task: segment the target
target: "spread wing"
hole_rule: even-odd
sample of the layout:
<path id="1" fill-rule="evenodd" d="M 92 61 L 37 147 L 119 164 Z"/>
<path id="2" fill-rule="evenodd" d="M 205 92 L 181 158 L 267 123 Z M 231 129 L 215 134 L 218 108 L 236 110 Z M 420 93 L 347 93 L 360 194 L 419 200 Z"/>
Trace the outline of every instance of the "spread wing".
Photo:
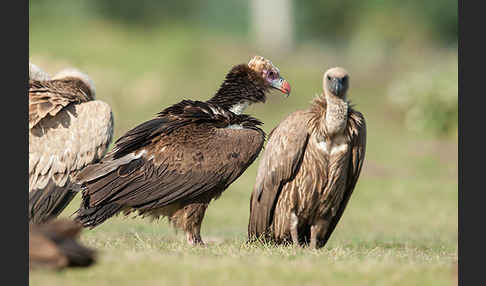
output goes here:
<path id="1" fill-rule="evenodd" d="M 351 144 L 350 148 L 351 150 L 346 187 L 343 197 L 336 214 L 332 218 L 323 240 L 323 245 L 325 245 L 333 232 L 345 209 L 355 187 L 361 171 L 364 160 L 366 147 L 366 125 L 364 117 L 360 112 L 353 110 L 349 114 L 348 127 L 347 125 L 346 135 L 350 140 Z"/>
<path id="2" fill-rule="evenodd" d="M 53 117 L 48 117 L 42 120 L 29 130 L 29 212 L 30 218 L 37 222 L 43 221 L 49 217 L 58 215 L 76 194 L 70 191 L 70 176 L 89 164 L 97 161 L 103 157 L 111 141 L 113 133 L 113 118 L 110 106 L 102 101 L 90 101 L 79 104 L 70 104 L 61 110 Z"/>
<path id="3" fill-rule="evenodd" d="M 223 128 L 228 125 L 217 121 L 204 123 L 188 122 L 168 115 L 145 122 L 133 129 L 117 141 L 116 147 L 102 161 L 83 170 L 76 178 L 77 182 L 83 186 L 83 202 L 77 217 L 84 225 L 94 227 L 121 210 L 136 209 L 142 214 L 178 201 L 186 201 L 198 198 L 208 201 L 219 194 L 241 175 L 256 158 L 262 148 L 265 136 L 262 130 L 247 128 Z"/>
<path id="4" fill-rule="evenodd" d="M 273 219 L 274 210 L 281 190 L 285 183 L 292 179 L 295 175 L 300 167 L 309 137 L 306 127 L 307 123 L 310 118 L 310 114 L 303 111 L 298 111 L 291 114 L 274 129 L 270 135 L 262 158 L 261 158 L 254 189 L 251 195 L 250 204 L 250 216 L 248 230 L 249 239 L 262 236 L 267 232 Z"/>
<path id="5" fill-rule="evenodd" d="M 52 117 L 64 108 L 71 103 L 79 103 L 88 101 L 88 97 L 83 90 L 77 87 L 82 84 L 80 80 L 72 79 L 68 81 L 58 80 L 41 81 L 33 80 L 29 80 L 29 130 L 37 124 L 44 118 L 49 115 Z M 73 85 L 77 80 L 79 83 Z"/>

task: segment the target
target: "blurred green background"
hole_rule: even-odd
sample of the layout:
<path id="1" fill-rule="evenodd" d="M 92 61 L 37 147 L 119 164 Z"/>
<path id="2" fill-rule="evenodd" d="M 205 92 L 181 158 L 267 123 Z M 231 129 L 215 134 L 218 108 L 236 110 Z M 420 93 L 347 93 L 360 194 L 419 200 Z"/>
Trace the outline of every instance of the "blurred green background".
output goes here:
<path id="1" fill-rule="evenodd" d="M 457 140 L 458 132 L 457 1 L 400 1 L 394 0 L 342 1 L 290 0 L 245 1 L 145 0 L 139 1 L 99 0 L 69 1 L 29 0 L 29 59 L 51 75 L 68 66 L 74 66 L 89 74 L 96 84 L 97 98 L 111 104 L 115 120 L 115 138 L 169 106 L 185 98 L 205 100 L 212 96 L 231 67 L 248 61 L 254 54 L 262 55 L 273 62 L 292 86 L 292 95 L 286 100 L 276 92 L 269 95 L 267 103 L 251 106 L 247 112 L 263 121 L 267 133 L 290 113 L 307 107 L 314 96 L 322 91 L 322 74 L 330 67 L 343 66 L 351 74 L 349 99 L 366 118 L 368 131 L 367 151 L 362 173 L 354 194 L 341 221 L 326 247 L 318 251 L 261 247 L 256 249 L 241 246 L 245 240 L 250 198 L 259 159 L 208 209 L 201 234 L 209 241 L 208 249 L 194 250 L 185 246 L 181 233 L 174 232 L 165 221 L 154 224 L 147 219 L 113 218 L 94 230 L 82 232 L 84 242 L 103 251 L 98 265 L 87 271 L 72 270 L 60 273 L 38 272 L 31 274 L 31 285 L 80 285 L 90 280 L 100 285 L 128 285 L 132 280 L 143 281 L 143 285 L 161 284 L 204 285 L 209 278 L 214 285 L 236 284 L 241 276 L 252 283 L 275 285 L 320 285 L 324 282 L 357 285 L 447 285 L 456 281 L 457 245 Z M 63 214 L 68 217 L 79 205 L 78 196 Z M 216 268 L 199 266 L 208 263 Z"/>

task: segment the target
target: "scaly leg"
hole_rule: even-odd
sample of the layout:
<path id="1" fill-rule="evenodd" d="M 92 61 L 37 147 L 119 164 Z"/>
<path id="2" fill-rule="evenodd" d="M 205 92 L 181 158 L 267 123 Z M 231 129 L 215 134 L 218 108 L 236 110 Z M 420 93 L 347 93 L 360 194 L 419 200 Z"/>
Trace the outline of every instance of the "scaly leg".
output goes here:
<path id="1" fill-rule="evenodd" d="M 315 224 L 311 226 L 311 236 L 310 247 L 316 249 L 320 248 L 323 246 L 321 242 L 321 240 L 324 236 L 324 235 L 327 230 L 329 225 L 329 221 L 324 219 L 319 219 Z"/>
<path id="2" fill-rule="evenodd" d="M 202 203 L 198 202 L 189 204 L 178 210 L 172 215 L 171 219 L 175 226 L 183 229 L 186 235 L 186 239 L 188 243 L 194 246 L 197 245 L 205 245 L 201 237 L 200 232 L 202 223 L 208 203 Z"/>
<path id="3" fill-rule="evenodd" d="M 290 230 L 293 243 L 294 244 L 298 246 L 300 246 L 299 242 L 298 229 L 298 219 L 297 215 L 293 212 L 291 214 Z"/>
<path id="4" fill-rule="evenodd" d="M 198 228 L 191 230 L 193 231 L 186 232 L 186 239 L 188 243 L 194 246 L 199 245 L 205 245 L 205 244 L 202 239 L 200 233 L 200 224 Z"/>

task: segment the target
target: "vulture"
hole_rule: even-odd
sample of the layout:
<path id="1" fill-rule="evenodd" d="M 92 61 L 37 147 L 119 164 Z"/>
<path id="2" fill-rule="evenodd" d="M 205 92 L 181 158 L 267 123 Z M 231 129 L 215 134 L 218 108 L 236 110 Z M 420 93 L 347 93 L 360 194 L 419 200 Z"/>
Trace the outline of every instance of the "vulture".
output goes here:
<path id="1" fill-rule="evenodd" d="M 67 267 L 86 267 L 92 265 L 95 261 L 95 251 L 80 244 L 77 240 L 82 227 L 81 225 L 71 220 L 63 219 L 55 219 L 41 224 L 30 224 L 29 229 L 29 269 L 39 268 L 60 269 Z"/>
<path id="2" fill-rule="evenodd" d="M 91 79 L 85 74 L 73 68 L 64 69 L 51 78 L 38 67 L 30 63 L 29 68 L 29 194 L 29 222 L 39 224 L 58 216 L 69 203 L 76 194 L 72 187 L 72 176 L 88 165 L 96 162 L 104 156 L 111 141 L 113 132 L 113 116 L 110 106 L 106 103 L 95 99 L 95 88 Z"/>
<path id="3" fill-rule="evenodd" d="M 248 229 L 248 238 L 250 242 L 258 239 L 279 244 L 287 244 L 292 243 L 299 246 L 307 245 L 313 248 L 320 248 L 325 245 L 340 219 L 350 198 L 359 177 L 365 154 L 366 140 L 366 128 L 364 116 L 351 106 L 346 97 L 349 84 L 349 75 L 343 68 L 335 67 L 325 72 L 323 79 L 323 93 L 315 98 L 308 109 L 293 112 L 271 131 L 264 153 L 260 161 L 255 184 L 250 200 L 250 213 Z"/>
<path id="4" fill-rule="evenodd" d="M 76 183 L 82 191 L 82 201 L 76 217 L 85 227 L 94 228 L 109 218 L 121 212 L 126 215 L 132 213 L 153 218 L 167 217 L 170 224 L 176 228 L 184 231 L 187 243 L 192 245 L 205 244 L 201 238 L 200 231 L 205 212 L 211 200 L 216 199 L 251 165 L 261 151 L 265 138 L 265 132 L 259 127 L 262 123 L 257 119 L 242 113 L 251 104 L 265 102 L 267 93 L 273 88 L 279 90 L 288 97 L 290 91 L 290 84 L 280 76 L 279 69 L 268 60 L 257 55 L 246 64 L 237 65 L 232 67 L 214 96 L 205 102 L 186 99 L 162 110 L 152 119 L 142 123 L 127 132 L 116 141 L 114 147 L 99 163 L 86 167 L 76 177 Z"/>

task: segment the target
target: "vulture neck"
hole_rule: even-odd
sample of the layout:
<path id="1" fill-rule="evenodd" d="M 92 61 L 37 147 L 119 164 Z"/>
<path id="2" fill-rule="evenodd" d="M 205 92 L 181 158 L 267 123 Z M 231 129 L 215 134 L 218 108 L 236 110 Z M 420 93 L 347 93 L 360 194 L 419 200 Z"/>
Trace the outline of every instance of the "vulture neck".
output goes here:
<path id="1" fill-rule="evenodd" d="M 329 136 L 337 135 L 343 132 L 346 126 L 347 120 L 348 108 L 348 104 L 345 98 L 340 98 L 332 94 L 325 92 L 326 107 L 326 111 L 324 121 L 326 132 Z"/>
<path id="2" fill-rule="evenodd" d="M 258 102 L 265 102 L 266 97 L 265 94 L 268 89 L 268 87 L 260 76 L 246 65 L 238 65 L 231 70 L 226 76 L 226 78 L 215 95 L 206 102 L 212 104 L 213 104 L 236 114 L 242 114 L 249 105 Z"/>

